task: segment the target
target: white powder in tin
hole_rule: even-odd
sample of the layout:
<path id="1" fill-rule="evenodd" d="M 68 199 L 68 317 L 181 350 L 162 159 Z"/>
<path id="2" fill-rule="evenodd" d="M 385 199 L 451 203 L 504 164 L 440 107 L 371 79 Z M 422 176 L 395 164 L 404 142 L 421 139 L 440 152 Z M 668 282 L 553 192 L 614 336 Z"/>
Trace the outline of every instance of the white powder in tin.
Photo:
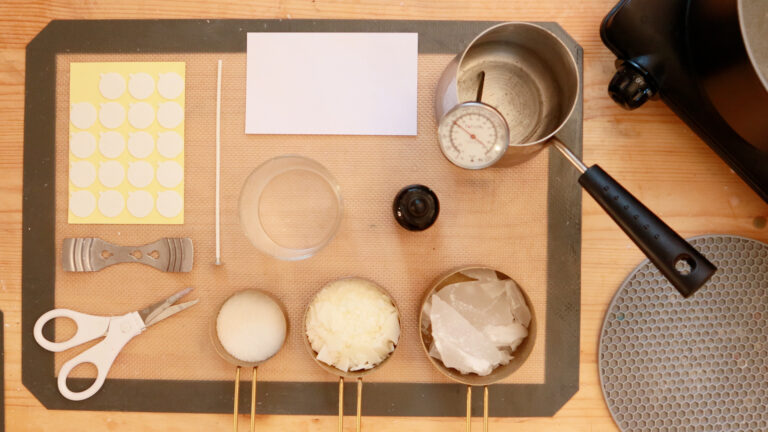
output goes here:
<path id="1" fill-rule="evenodd" d="M 285 341 L 287 325 L 285 316 L 281 308 L 272 298 L 265 294 L 254 290 L 246 290 L 231 297 L 223 304 L 217 317 L 217 335 L 222 346 L 230 355 L 244 362 L 261 362 L 275 355 L 280 349 Z"/>
<path id="2" fill-rule="evenodd" d="M 320 291 L 310 305 L 306 320 L 306 332 L 312 348 L 317 354 L 317 359 L 344 372 L 371 369 L 386 359 L 393 351 L 398 341 L 400 333 L 399 315 L 390 298 L 376 287 L 372 282 L 363 279 L 351 278 L 333 282 Z"/>

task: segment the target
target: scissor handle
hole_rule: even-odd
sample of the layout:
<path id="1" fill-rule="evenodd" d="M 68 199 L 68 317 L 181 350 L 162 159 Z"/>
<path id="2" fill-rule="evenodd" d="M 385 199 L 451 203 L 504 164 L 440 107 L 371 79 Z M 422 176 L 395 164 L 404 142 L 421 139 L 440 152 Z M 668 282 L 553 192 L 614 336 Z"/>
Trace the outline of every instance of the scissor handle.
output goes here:
<path id="1" fill-rule="evenodd" d="M 121 350 L 133 337 L 141 333 L 145 327 L 143 321 L 136 311 L 122 316 L 108 318 L 91 316 L 68 310 L 57 310 L 59 312 L 48 317 L 44 315 L 36 322 L 35 337 L 42 346 L 41 340 L 60 351 L 61 345 L 73 346 L 98 337 L 106 333 L 104 340 L 78 355 L 64 364 L 58 374 L 58 387 L 61 394 L 69 400 L 78 401 L 89 398 L 99 390 L 104 383 L 110 367 Z M 78 322 L 78 334 L 83 329 L 84 334 L 76 344 L 72 342 L 78 335 L 66 342 L 55 344 L 43 338 L 41 332 L 38 340 L 38 323 L 41 330 L 43 323 L 56 317 L 68 317 Z M 93 364 L 97 369 L 97 376 L 95 382 L 86 390 L 79 392 L 73 392 L 67 386 L 67 379 L 71 371 L 76 367 L 85 363 Z M 103 332 L 94 336 L 97 323 L 101 323 L 106 320 L 105 328 Z"/>
<path id="2" fill-rule="evenodd" d="M 110 317 L 96 316 L 86 314 L 67 309 L 54 309 L 42 315 L 36 322 L 33 331 L 34 337 L 38 344 L 47 350 L 54 352 L 60 352 L 98 338 L 105 336 L 110 322 Z M 75 322 L 77 329 L 73 337 L 68 340 L 60 342 L 50 341 L 43 336 L 42 330 L 45 324 L 57 318 L 67 318 L 71 319 Z"/>

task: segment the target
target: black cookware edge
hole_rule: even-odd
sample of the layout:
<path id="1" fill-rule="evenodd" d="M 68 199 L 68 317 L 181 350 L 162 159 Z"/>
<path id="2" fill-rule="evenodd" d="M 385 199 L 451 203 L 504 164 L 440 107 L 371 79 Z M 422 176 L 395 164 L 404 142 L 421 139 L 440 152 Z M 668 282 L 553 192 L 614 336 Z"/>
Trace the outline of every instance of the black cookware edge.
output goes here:
<path id="1" fill-rule="evenodd" d="M 82 53 L 245 52 L 246 33 L 255 31 L 306 32 L 419 32 L 419 53 L 459 53 L 474 36 L 494 23 L 471 21 L 298 20 L 74 20 L 51 22 L 28 44 L 26 62 L 24 149 L 22 286 L 22 382 L 48 409 L 226 413 L 232 408 L 232 381 L 189 381 L 108 379 L 99 393 L 84 402 L 72 402 L 62 397 L 57 390 L 53 354 L 39 347 L 33 337 L 34 322 L 44 312 L 54 307 L 55 253 L 55 115 L 56 55 L 60 53 Z M 581 231 L 581 195 L 576 173 L 561 156 L 549 151 L 547 302 L 545 380 L 544 384 L 499 384 L 491 387 L 489 414 L 495 417 L 530 416 L 551 416 L 578 391 L 579 350 Z M 367 416 L 463 416 L 465 407 L 465 386 L 457 384 L 406 383 L 366 383 L 362 413 Z M 337 413 L 337 384 L 332 382 L 260 382 L 258 386 L 258 414 L 333 415 Z M 578 155 L 582 149 L 582 100 L 559 137 Z M 560 37 L 576 57 L 581 72 L 583 56 L 582 48 L 556 23 L 541 23 Z M 482 392 L 474 392 L 472 406 L 475 415 L 482 415 Z M 240 406 L 244 413 L 248 410 L 249 384 L 244 384 Z M 355 397 L 345 399 L 345 414 L 355 413 Z M 345 387 L 345 394 L 355 394 L 354 384 Z"/>
<path id="2" fill-rule="evenodd" d="M 764 200 L 768 203 L 768 153 L 759 150 L 740 137 L 719 114 L 695 79 L 696 73 L 693 68 L 688 38 L 688 8 L 691 0 L 644 0 L 640 1 L 620 0 L 602 21 L 600 32 L 603 43 L 620 59 L 633 61 L 649 71 L 659 86 L 659 97 Z"/>

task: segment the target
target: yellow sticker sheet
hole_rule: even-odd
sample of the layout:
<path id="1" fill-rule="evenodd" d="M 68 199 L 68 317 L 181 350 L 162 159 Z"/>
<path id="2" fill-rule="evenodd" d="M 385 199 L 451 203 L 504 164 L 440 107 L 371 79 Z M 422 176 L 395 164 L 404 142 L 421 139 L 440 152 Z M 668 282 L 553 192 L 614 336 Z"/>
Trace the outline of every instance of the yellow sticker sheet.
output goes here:
<path id="1" fill-rule="evenodd" d="M 70 64 L 70 86 L 69 201 L 68 222 L 72 224 L 184 224 L 184 138 L 185 62 L 90 62 Z"/>

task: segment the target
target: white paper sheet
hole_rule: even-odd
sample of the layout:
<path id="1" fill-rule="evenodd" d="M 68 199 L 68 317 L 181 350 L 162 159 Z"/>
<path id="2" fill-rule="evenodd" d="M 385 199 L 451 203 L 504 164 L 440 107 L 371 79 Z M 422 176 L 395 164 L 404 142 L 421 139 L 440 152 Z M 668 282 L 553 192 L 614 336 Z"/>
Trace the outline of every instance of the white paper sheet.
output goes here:
<path id="1" fill-rule="evenodd" d="M 267 32 L 247 34 L 247 87 L 245 132 L 251 134 L 326 134 L 349 135 L 417 135 L 417 81 L 418 33 L 281 33 Z"/>

